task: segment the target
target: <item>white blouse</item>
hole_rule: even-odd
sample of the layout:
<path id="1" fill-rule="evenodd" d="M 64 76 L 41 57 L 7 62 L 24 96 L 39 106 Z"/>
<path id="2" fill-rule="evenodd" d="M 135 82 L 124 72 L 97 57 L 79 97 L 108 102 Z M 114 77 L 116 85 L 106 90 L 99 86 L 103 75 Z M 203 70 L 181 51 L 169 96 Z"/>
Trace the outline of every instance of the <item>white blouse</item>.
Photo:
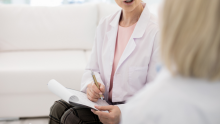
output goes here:
<path id="1" fill-rule="evenodd" d="M 167 70 L 163 70 L 153 82 L 147 85 L 137 94 L 130 100 L 126 104 L 124 110 L 124 115 L 122 115 L 122 119 L 121 123 L 124 124 L 220 124 L 220 81 L 216 82 L 212 82 L 205 80 L 188 78 L 178 77 L 179 76 L 173 77 Z"/>

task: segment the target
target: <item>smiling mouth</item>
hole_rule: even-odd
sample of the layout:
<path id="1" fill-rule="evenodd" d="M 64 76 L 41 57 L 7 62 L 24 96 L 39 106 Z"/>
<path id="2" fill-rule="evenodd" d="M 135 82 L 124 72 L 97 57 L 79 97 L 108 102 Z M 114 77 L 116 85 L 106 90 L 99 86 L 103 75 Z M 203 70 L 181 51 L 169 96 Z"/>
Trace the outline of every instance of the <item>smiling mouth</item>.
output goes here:
<path id="1" fill-rule="evenodd" d="M 134 1 L 132 0 L 128 0 L 124 1 L 126 3 L 130 3 Z"/>

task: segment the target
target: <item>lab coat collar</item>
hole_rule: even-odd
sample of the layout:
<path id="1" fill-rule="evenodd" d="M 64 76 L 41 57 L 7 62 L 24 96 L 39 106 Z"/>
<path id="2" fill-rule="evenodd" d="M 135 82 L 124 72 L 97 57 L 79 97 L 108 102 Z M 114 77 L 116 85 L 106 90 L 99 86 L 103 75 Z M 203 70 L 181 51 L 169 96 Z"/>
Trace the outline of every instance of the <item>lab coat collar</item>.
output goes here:
<path id="1" fill-rule="evenodd" d="M 112 21 L 110 23 L 111 26 L 114 27 L 118 27 L 119 23 L 122 10 L 118 11 L 116 15 Z"/>
<path id="2" fill-rule="evenodd" d="M 142 4 L 144 8 L 144 9 L 137 23 L 133 33 L 132 36 L 134 38 L 140 38 L 144 35 L 145 31 L 147 28 L 146 28 L 149 23 L 148 23 L 150 19 L 150 12 L 147 6 L 146 7 L 146 3 L 142 3 Z"/>

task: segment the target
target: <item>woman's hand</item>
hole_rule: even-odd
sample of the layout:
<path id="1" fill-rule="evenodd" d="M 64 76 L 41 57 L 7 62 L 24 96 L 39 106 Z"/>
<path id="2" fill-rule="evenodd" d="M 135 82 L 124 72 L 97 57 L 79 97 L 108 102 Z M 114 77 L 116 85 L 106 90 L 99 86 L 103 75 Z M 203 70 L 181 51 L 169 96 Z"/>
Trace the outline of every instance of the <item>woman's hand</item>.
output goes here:
<path id="1" fill-rule="evenodd" d="M 95 108 L 97 108 L 99 110 L 101 111 L 90 110 L 95 114 L 98 115 L 98 116 L 100 120 L 103 124 L 119 124 L 120 120 L 121 111 L 120 110 L 118 106 L 108 105 L 110 106 L 95 106 Z M 109 113 L 105 112 L 101 112 L 104 111 L 109 111 Z"/>
<path id="2" fill-rule="evenodd" d="M 87 85 L 87 89 L 86 94 L 87 94 L 87 98 L 93 102 L 97 102 L 97 101 L 100 97 L 101 94 L 104 94 L 105 90 L 105 86 L 103 84 L 99 83 L 98 83 L 100 87 L 100 91 L 94 83 L 93 81 L 92 83 L 91 83 Z M 102 95 L 103 97 L 105 96 L 103 95 Z"/>

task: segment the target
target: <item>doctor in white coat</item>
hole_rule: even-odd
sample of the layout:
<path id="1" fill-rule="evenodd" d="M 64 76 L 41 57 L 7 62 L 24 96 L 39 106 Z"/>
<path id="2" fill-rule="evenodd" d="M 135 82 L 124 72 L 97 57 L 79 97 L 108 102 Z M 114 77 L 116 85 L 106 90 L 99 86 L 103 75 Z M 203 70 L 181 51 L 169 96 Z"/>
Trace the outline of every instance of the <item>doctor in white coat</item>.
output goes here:
<path id="1" fill-rule="evenodd" d="M 135 94 L 137 92 L 147 83 L 153 80 L 157 73 L 156 67 L 157 67 L 159 62 L 159 58 L 158 33 L 158 26 L 156 21 L 148 9 L 145 3 L 140 0 L 115 0 L 118 5 L 123 9 L 101 20 L 97 28 L 94 46 L 92 50 L 91 58 L 86 68 L 86 70 L 82 78 L 81 87 L 81 91 L 85 92 L 90 100 L 96 102 L 100 98 L 100 94 L 103 94 L 106 101 L 113 105 L 107 106 L 96 106 L 97 109 L 105 111 L 109 111 L 109 113 L 104 112 L 100 111 L 91 111 L 95 114 L 98 115 L 101 122 L 104 123 L 119 123 L 120 117 L 123 112 L 123 108 L 125 101 Z M 91 75 L 91 71 L 93 71 L 100 85 L 100 90 L 94 85 L 93 80 Z"/>

